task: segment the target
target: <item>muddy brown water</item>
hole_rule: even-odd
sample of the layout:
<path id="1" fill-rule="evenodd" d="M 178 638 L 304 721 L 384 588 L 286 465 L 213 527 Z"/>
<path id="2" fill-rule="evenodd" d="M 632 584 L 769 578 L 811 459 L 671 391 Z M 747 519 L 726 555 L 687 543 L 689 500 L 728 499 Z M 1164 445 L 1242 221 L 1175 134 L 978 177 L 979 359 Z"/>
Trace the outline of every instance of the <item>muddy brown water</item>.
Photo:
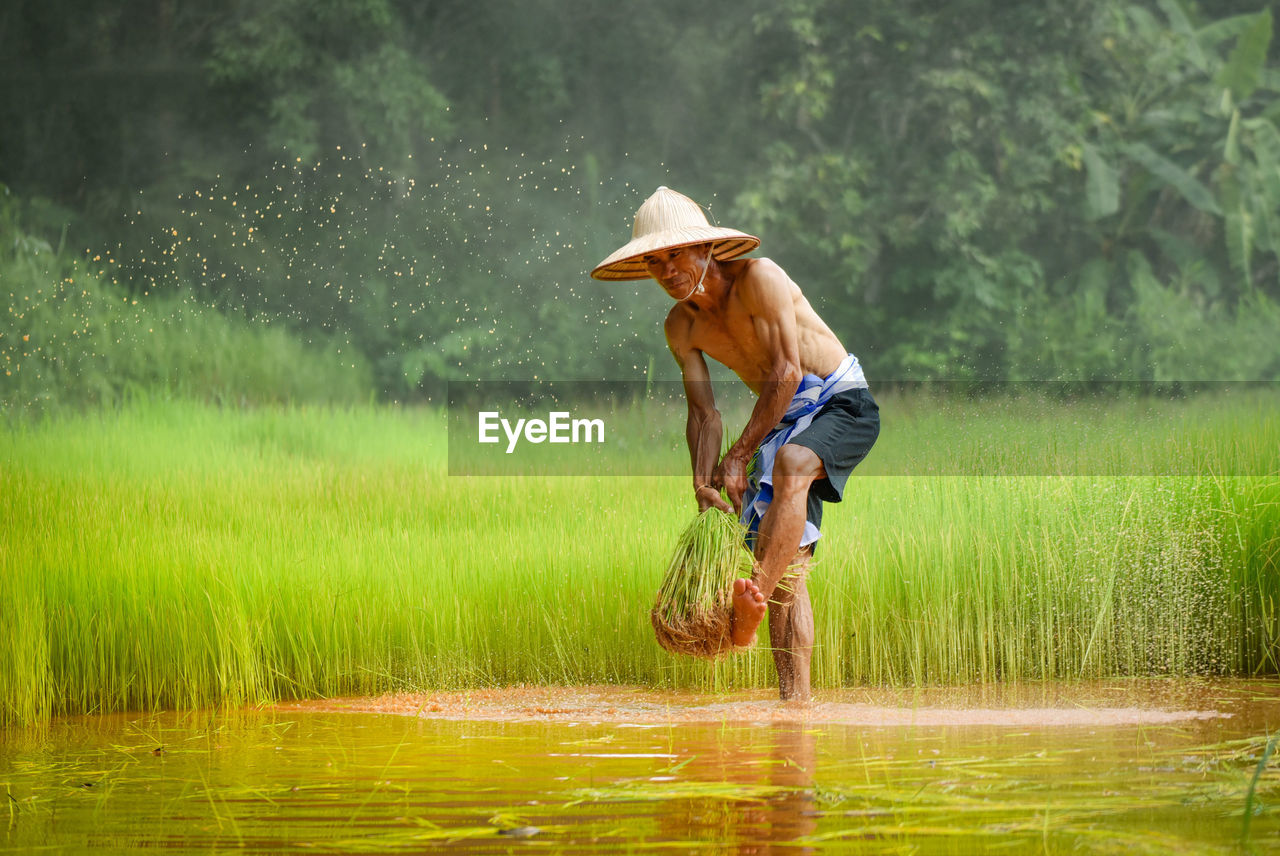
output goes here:
<path id="1" fill-rule="evenodd" d="M 1280 683 L 1273 681 L 1126 681 L 912 690 L 846 690 L 821 694 L 809 707 L 783 705 L 762 692 L 703 695 L 615 687 L 523 688 L 292 703 L 250 710 L 66 718 L 43 728 L 0 732 L 0 852 L 293 852 L 608 853 L 694 851 L 700 853 L 1280 853 L 1280 754 L 1260 769 L 1259 759 L 1269 735 L 1280 733 Z M 1244 808 L 1252 787 L 1247 838 Z"/>

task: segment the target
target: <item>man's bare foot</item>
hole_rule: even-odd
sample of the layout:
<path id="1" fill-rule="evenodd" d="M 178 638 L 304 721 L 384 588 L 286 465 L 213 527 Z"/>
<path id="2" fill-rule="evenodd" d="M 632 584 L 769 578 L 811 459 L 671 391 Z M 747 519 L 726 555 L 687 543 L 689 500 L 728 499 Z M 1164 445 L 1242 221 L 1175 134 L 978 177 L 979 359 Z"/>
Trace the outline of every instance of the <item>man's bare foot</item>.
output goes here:
<path id="1" fill-rule="evenodd" d="M 801 709 L 810 707 L 813 701 L 811 694 L 805 693 L 803 694 L 797 693 L 793 690 L 790 695 L 787 691 L 780 689 L 780 701 L 784 703 L 786 707 L 794 709 Z"/>
<path id="2" fill-rule="evenodd" d="M 767 613 L 767 600 L 753 580 L 737 578 L 734 582 L 732 600 L 733 616 L 731 632 L 731 642 L 736 647 L 747 647 L 754 641 L 758 627 Z"/>

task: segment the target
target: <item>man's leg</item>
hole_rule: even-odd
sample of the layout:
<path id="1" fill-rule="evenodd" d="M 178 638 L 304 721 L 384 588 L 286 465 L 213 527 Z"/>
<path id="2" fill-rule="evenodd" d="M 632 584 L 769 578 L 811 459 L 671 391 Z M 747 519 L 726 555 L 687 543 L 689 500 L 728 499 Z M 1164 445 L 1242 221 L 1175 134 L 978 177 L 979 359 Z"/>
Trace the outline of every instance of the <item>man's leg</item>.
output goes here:
<path id="1" fill-rule="evenodd" d="M 791 569 L 775 589 L 768 607 L 769 632 L 773 657 L 779 680 L 780 697 L 784 700 L 807 701 L 811 696 L 810 671 L 814 638 L 814 619 L 806 584 L 809 565 L 809 551 L 806 547 L 797 554 Z"/>
<path id="2" fill-rule="evenodd" d="M 775 590 L 797 555 L 805 527 L 808 491 L 814 480 L 826 476 L 822 461 L 811 449 L 795 444 L 786 444 L 776 454 L 773 471 L 773 498 L 761 523 L 755 551 L 756 569 L 752 579 L 735 582 L 733 601 L 734 615 L 732 640 L 736 646 L 749 644 L 766 612 L 765 602 L 775 598 Z M 776 612 L 773 604 L 769 606 L 771 639 L 775 650 L 775 663 L 780 662 L 778 648 L 787 653 L 788 670 L 795 684 L 808 688 L 810 651 L 813 636 L 812 614 L 807 593 L 802 583 L 798 588 L 792 603 Z M 805 649 L 801 657 L 792 656 L 800 648 Z M 783 684 L 783 698 L 791 697 Z M 776 632 L 782 636 L 775 636 L 775 614 L 778 618 Z M 784 680 L 779 666 L 780 682 Z"/>

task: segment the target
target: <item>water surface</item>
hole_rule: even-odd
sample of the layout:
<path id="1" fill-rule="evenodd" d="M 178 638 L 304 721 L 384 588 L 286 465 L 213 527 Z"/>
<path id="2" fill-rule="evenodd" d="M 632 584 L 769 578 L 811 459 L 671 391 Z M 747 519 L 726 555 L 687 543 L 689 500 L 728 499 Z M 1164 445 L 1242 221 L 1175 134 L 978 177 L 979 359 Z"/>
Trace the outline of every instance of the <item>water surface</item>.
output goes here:
<path id="1" fill-rule="evenodd" d="M 1264 769 L 1256 784 L 1247 842 L 1241 846 L 1246 800 L 1267 736 L 1280 730 L 1280 683 L 1179 681 L 1001 686 L 923 691 L 845 691 L 823 695 L 810 709 L 785 706 L 760 693 L 707 696 L 617 688 L 486 691 L 279 706 L 263 710 L 78 717 L 0 736 L 0 789 L 6 791 L 0 851 L 158 850 L 178 852 L 440 852 L 969 853 L 991 848 L 1004 852 L 1280 853 L 1280 756 Z"/>

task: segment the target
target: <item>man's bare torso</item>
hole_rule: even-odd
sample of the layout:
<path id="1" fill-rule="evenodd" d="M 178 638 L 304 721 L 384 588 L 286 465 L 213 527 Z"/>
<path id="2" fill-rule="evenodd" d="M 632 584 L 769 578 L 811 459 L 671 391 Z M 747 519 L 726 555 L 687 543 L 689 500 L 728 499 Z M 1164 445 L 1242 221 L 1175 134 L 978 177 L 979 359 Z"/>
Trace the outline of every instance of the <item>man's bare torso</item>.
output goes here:
<path id="1" fill-rule="evenodd" d="M 837 368 L 847 352 L 833 332 L 818 316 L 800 290 L 777 265 L 767 259 L 748 259 L 721 264 L 721 269 L 732 281 L 719 301 L 708 308 L 689 302 L 680 302 L 669 311 L 666 328 L 672 333 L 672 344 L 699 351 L 730 368 L 746 385 L 759 395 L 775 367 L 773 353 L 760 335 L 768 329 L 752 313 L 740 297 L 741 288 L 750 286 L 750 277 L 765 276 L 783 279 L 790 296 L 790 305 L 793 311 L 800 366 L 803 373 L 825 377 Z"/>

